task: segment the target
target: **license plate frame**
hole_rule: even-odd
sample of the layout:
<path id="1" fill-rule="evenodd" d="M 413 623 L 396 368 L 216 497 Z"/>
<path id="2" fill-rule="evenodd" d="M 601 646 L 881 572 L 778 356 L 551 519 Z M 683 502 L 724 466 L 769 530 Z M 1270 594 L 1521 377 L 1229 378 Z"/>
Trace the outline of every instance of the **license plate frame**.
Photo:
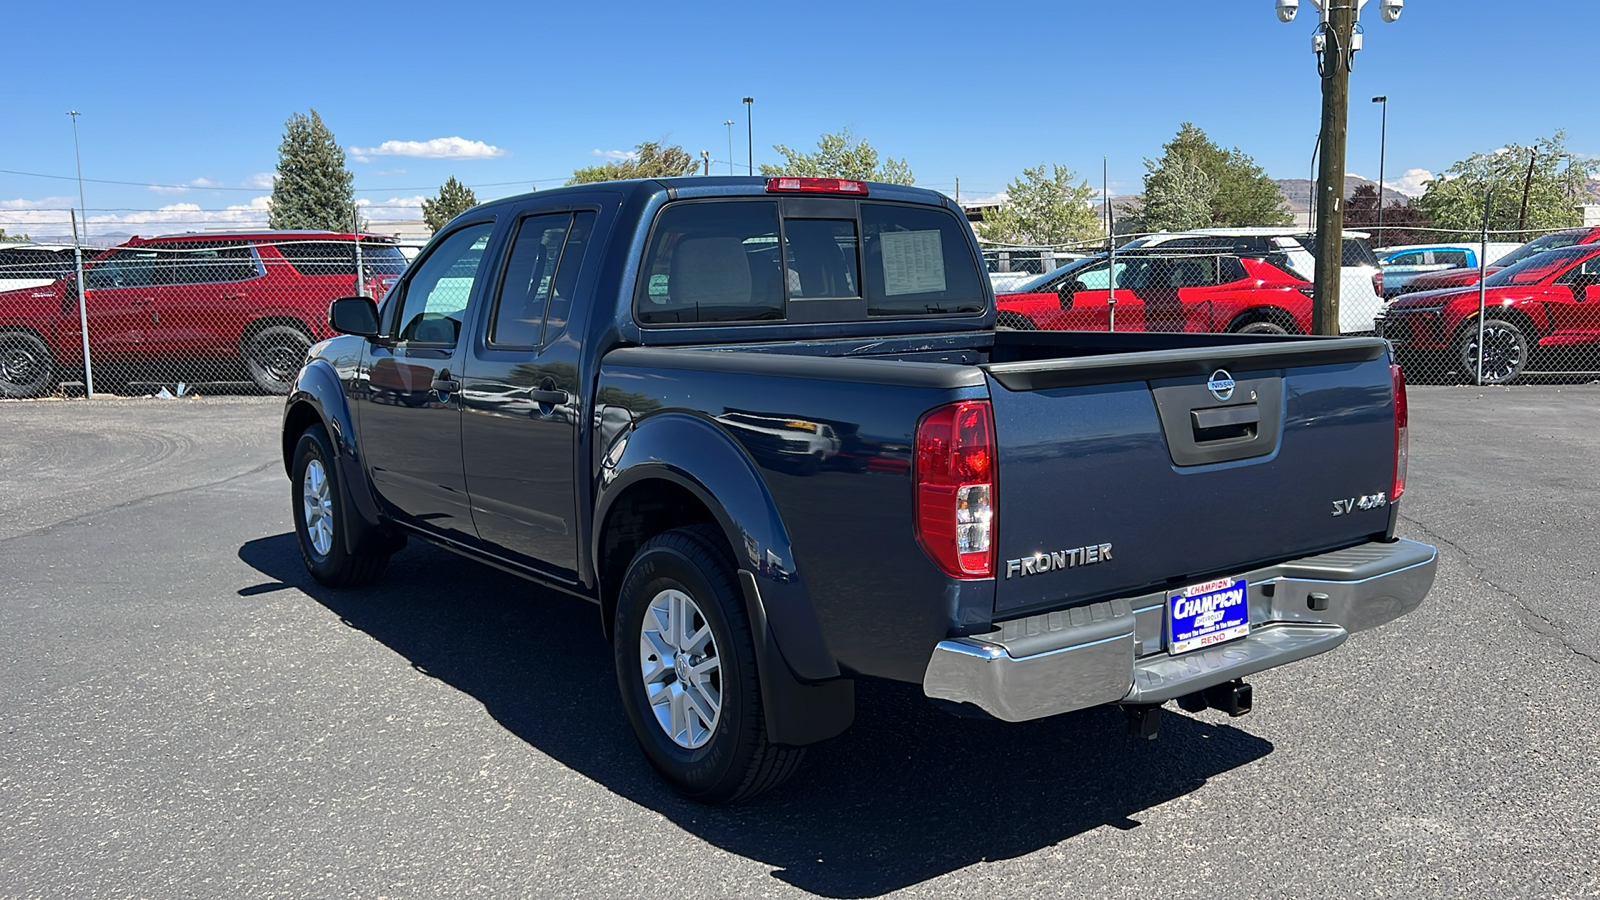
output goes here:
<path id="1" fill-rule="evenodd" d="M 1176 656 L 1246 637 L 1250 631 L 1248 582 L 1242 577 L 1216 579 L 1167 592 L 1167 653 Z"/>

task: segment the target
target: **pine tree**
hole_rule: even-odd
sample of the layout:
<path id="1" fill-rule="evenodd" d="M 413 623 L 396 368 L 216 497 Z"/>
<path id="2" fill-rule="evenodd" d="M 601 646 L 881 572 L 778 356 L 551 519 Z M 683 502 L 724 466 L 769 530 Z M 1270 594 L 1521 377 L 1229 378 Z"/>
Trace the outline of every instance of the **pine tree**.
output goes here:
<path id="1" fill-rule="evenodd" d="M 1149 173 L 1145 177 L 1146 194 L 1150 192 L 1153 179 L 1157 179 L 1158 188 L 1179 186 L 1202 187 L 1205 183 L 1187 174 L 1167 173 L 1167 168 L 1193 166 L 1205 175 L 1211 186 L 1209 226 L 1280 226 L 1293 224 L 1293 216 L 1286 207 L 1277 185 L 1252 158 L 1236 147 L 1226 151 L 1208 138 L 1203 130 L 1185 121 L 1172 140 L 1164 145 L 1161 160 L 1144 160 Z M 1164 185 L 1159 180 L 1164 178 L 1170 183 Z"/>
<path id="2" fill-rule="evenodd" d="M 297 112 L 288 119 L 279 152 L 277 174 L 269 207 L 269 226 L 274 229 L 313 229 L 344 231 L 355 226 L 356 208 L 353 190 L 353 176 L 346 166 L 345 153 L 314 108 L 308 116 Z"/>
<path id="3" fill-rule="evenodd" d="M 424 199 L 421 204 L 423 218 L 430 231 L 435 233 L 456 216 L 478 204 L 473 191 L 451 176 L 441 187 L 437 198 L 432 200 Z"/>

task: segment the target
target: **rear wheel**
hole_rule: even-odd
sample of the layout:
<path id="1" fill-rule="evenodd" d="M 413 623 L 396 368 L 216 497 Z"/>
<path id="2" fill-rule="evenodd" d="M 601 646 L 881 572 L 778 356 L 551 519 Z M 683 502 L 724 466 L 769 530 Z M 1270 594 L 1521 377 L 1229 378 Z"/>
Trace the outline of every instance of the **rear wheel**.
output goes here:
<path id="1" fill-rule="evenodd" d="M 37 397 L 49 390 L 54 372 L 54 361 L 45 342 L 32 332 L 14 331 L 0 333 L 0 398 L 26 398 Z"/>
<path id="2" fill-rule="evenodd" d="M 1525 332 L 1518 324 L 1507 320 L 1488 318 L 1483 321 L 1482 384 L 1489 385 L 1508 384 L 1517 379 L 1526 367 L 1530 356 L 1531 344 Z M 1479 330 L 1475 322 L 1466 328 L 1457 342 L 1456 357 L 1462 381 L 1477 383 L 1479 368 Z"/>
<path id="3" fill-rule="evenodd" d="M 316 580 L 332 587 L 351 587 L 371 583 L 381 576 L 391 555 L 385 551 L 352 553 L 347 550 L 348 511 L 345 506 L 332 446 L 325 428 L 319 422 L 303 432 L 296 446 L 292 476 L 292 497 L 296 536 L 305 565 Z"/>
<path id="4" fill-rule="evenodd" d="M 794 772 L 804 755 L 803 748 L 781 747 L 768 743 L 751 633 L 732 563 L 720 532 L 706 525 L 671 530 L 649 540 L 634 557 L 620 590 L 614 639 L 616 666 L 624 709 L 646 758 L 664 780 L 684 796 L 707 804 L 743 800 L 776 786 Z"/>
<path id="5" fill-rule="evenodd" d="M 1285 314 L 1259 313 L 1246 318 L 1242 318 L 1231 325 L 1229 331 L 1233 333 L 1245 334 L 1286 335 L 1299 332 Z"/>
<path id="6" fill-rule="evenodd" d="M 263 391 L 274 394 L 287 394 L 304 361 L 312 342 L 310 336 L 299 327 L 288 325 L 269 325 L 246 336 L 241 349 L 251 378 Z"/>

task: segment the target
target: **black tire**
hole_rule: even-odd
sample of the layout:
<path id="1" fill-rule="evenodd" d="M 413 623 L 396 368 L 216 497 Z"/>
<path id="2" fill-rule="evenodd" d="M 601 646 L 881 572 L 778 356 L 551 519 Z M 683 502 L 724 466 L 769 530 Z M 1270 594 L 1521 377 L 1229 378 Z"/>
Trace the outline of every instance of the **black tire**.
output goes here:
<path id="1" fill-rule="evenodd" d="M 326 429 L 318 422 L 303 432 L 296 446 L 292 470 L 291 499 L 298 546 L 307 569 L 318 582 L 333 587 L 353 587 L 371 583 L 381 576 L 390 558 L 388 550 L 353 554 L 348 552 L 346 538 L 348 515 L 334 453 Z M 319 535 L 312 532 L 322 530 L 308 523 L 309 506 L 322 506 L 318 520 L 327 522 L 327 528 Z M 316 491 L 308 485 L 307 475 L 314 467 L 318 468 L 326 490 Z M 321 502 L 308 498 L 308 494 L 322 494 Z"/>
<path id="2" fill-rule="evenodd" d="M 37 335 L 24 331 L 0 332 L 0 397 L 13 399 L 37 397 L 47 392 L 52 386 L 55 367 L 53 358 L 45 342 Z"/>
<path id="3" fill-rule="evenodd" d="M 311 337 L 299 327 L 290 325 L 270 325 L 249 333 L 242 343 L 241 349 L 251 380 L 266 393 L 281 395 L 287 394 L 305 359 L 307 352 L 313 343 Z"/>
<path id="4" fill-rule="evenodd" d="M 1501 385 L 1513 383 L 1527 367 L 1531 354 L 1532 344 L 1521 326 L 1509 319 L 1486 318 L 1483 322 L 1485 353 L 1482 385 Z M 1462 382 L 1478 384 L 1478 328 L 1475 321 L 1463 330 L 1456 343 L 1455 360 Z"/>
<path id="5" fill-rule="evenodd" d="M 804 757 L 804 748 L 782 747 L 768 743 L 751 632 L 736 579 L 736 569 L 721 532 L 712 526 L 693 526 L 669 531 L 650 539 L 635 555 L 625 575 L 618 599 L 614 642 L 616 666 L 623 707 L 646 758 L 668 784 L 685 797 L 702 803 L 719 804 L 743 800 L 775 787 L 793 773 Z M 644 684 L 643 629 L 654 601 L 670 592 L 681 592 L 690 598 L 701 617 L 694 620 L 710 627 L 712 652 L 720 661 L 717 689 L 721 708 L 703 744 L 692 748 L 674 739 L 657 717 Z"/>
<path id="6" fill-rule="evenodd" d="M 997 317 L 995 330 L 1032 331 L 1037 329 L 1034 323 L 1026 317 L 1020 314 L 1012 312 L 1002 312 Z"/>
<path id="7" fill-rule="evenodd" d="M 1258 314 L 1248 319 L 1237 321 L 1228 330 L 1233 333 L 1244 334 L 1287 335 L 1297 333 L 1297 329 L 1290 322 L 1286 322 L 1279 316 Z"/>

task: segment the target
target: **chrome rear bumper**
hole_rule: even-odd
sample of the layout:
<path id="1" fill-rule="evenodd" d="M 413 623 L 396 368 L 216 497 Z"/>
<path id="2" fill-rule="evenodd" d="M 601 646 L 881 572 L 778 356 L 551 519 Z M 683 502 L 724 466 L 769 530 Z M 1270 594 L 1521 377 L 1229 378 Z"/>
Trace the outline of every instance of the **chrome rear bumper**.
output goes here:
<path id="1" fill-rule="evenodd" d="M 1391 543 L 1375 542 L 1246 572 L 1252 628 L 1247 637 L 1178 656 L 1166 654 L 1166 592 L 1108 601 L 1001 623 L 990 633 L 942 641 L 935 648 L 923 678 L 928 697 L 973 704 L 1005 721 L 1023 721 L 1109 703 L 1157 703 L 1335 648 L 1352 633 L 1384 624 L 1418 607 L 1433 583 L 1438 555 L 1432 546 L 1401 539 Z"/>

